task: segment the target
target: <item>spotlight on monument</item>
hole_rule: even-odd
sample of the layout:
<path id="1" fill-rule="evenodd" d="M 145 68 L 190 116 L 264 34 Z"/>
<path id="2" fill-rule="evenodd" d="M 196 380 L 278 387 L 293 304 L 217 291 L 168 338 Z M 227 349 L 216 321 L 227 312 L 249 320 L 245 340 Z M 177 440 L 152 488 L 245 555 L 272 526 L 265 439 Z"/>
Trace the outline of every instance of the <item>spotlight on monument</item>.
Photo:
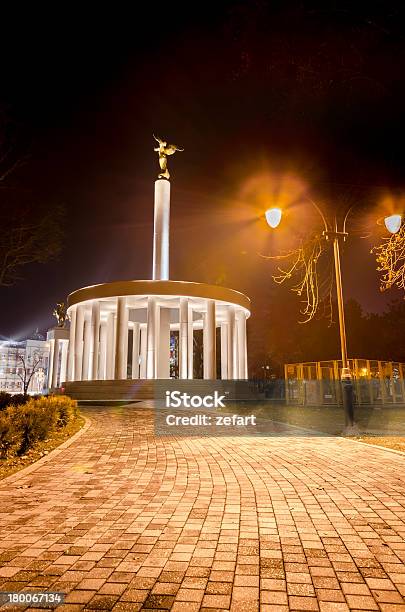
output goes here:
<path id="1" fill-rule="evenodd" d="M 394 214 L 384 218 L 384 223 L 386 228 L 390 233 L 394 234 L 398 232 L 401 226 L 402 220 L 402 216 L 399 214 Z"/>
<path id="2" fill-rule="evenodd" d="M 280 208 L 270 208 L 272 209 L 268 209 L 265 213 L 266 220 L 269 226 L 274 229 L 277 228 L 280 223 L 282 215 L 282 212 Z"/>

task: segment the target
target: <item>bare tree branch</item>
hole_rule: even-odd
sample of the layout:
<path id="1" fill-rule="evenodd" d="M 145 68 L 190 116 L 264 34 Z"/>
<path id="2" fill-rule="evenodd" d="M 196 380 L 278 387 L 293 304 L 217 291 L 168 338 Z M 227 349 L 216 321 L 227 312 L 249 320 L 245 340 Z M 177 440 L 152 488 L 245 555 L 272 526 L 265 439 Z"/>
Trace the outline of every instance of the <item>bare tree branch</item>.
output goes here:
<path id="1" fill-rule="evenodd" d="M 16 357 L 21 361 L 23 372 L 23 376 L 18 371 L 17 373 L 23 384 L 23 391 L 24 395 L 27 395 L 30 383 L 34 375 L 37 370 L 42 364 L 42 357 L 36 357 L 33 364 L 30 374 L 29 372 L 29 368 L 26 360 L 23 355 L 20 354 Z"/>
<path id="2" fill-rule="evenodd" d="M 380 283 L 380 290 L 384 291 L 394 286 L 405 291 L 405 224 L 403 224 L 399 231 L 388 238 L 384 238 L 382 244 L 372 249 L 371 253 L 376 253 L 377 271 L 382 272 Z"/>
<path id="3" fill-rule="evenodd" d="M 57 256 L 62 246 L 63 209 L 59 205 L 50 210 L 45 210 L 32 200 L 31 195 L 11 185 L 7 179 L 27 160 L 26 146 L 21 141 L 18 127 L 10 122 L 4 110 L 0 107 L 0 191 L 1 195 L 0 206 L 0 287 L 13 285 L 22 278 L 21 272 L 23 267 L 31 263 L 44 263 Z"/>
<path id="4" fill-rule="evenodd" d="M 24 211 L 15 211 L 12 202 L 4 206 L 0 214 L 0 286 L 9 286 L 14 284 L 22 278 L 21 271 L 24 266 L 31 263 L 44 263 L 56 257 L 62 248 L 62 239 L 63 209 L 55 206 L 50 212 L 40 213 L 30 204 Z"/>
<path id="5" fill-rule="evenodd" d="M 332 323 L 332 315 L 333 267 L 326 265 L 326 270 L 320 271 L 319 265 L 322 255 L 328 251 L 328 243 L 320 236 L 316 236 L 305 242 L 301 242 L 298 248 L 281 255 L 273 256 L 262 256 L 267 259 L 278 260 L 285 260 L 288 264 L 287 268 L 278 267 L 278 274 L 271 276 L 278 285 L 292 280 L 293 284 L 290 290 L 299 296 L 303 305 L 300 312 L 304 319 L 298 322 L 303 324 L 312 320 L 319 311 L 322 303 L 324 307 L 324 314 Z"/>

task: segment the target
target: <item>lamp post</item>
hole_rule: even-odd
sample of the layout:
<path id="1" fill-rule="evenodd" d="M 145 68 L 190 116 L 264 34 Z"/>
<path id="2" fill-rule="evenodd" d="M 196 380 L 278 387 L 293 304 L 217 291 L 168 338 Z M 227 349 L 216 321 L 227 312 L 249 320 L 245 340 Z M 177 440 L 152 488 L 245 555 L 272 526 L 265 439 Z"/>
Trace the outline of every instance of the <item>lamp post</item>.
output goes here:
<path id="1" fill-rule="evenodd" d="M 345 229 L 346 215 L 343 227 L 343 231 L 339 233 L 336 216 L 334 220 L 334 232 L 325 230 L 324 235 L 327 240 L 332 239 L 333 243 L 334 263 L 336 282 L 336 287 L 338 311 L 341 352 L 342 364 L 341 378 L 342 386 L 342 396 L 345 418 L 346 431 L 354 426 L 353 385 L 347 354 L 347 345 L 345 319 L 340 258 L 340 247 L 339 240 L 345 240 L 347 236 Z"/>
<path id="2" fill-rule="evenodd" d="M 331 240 L 333 245 L 335 275 L 340 337 L 341 356 L 342 364 L 341 378 L 342 386 L 342 399 L 345 417 L 345 424 L 346 432 L 349 432 L 354 425 L 353 386 L 352 378 L 347 355 L 347 345 L 345 321 L 340 256 L 340 240 L 345 241 L 347 236 L 346 227 L 346 222 L 351 209 L 349 208 L 345 215 L 340 232 L 338 229 L 338 221 L 336 216 L 334 217 L 333 226 L 329 225 L 322 211 L 316 203 L 312 199 L 307 198 L 317 211 L 321 217 L 324 225 L 323 235 L 326 240 Z M 281 209 L 269 209 L 266 213 L 266 219 L 269 225 L 274 228 L 278 226 L 281 220 Z M 277 214 L 273 211 L 280 211 Z M 274 223 L 270 223 L 269 219 Z"/>

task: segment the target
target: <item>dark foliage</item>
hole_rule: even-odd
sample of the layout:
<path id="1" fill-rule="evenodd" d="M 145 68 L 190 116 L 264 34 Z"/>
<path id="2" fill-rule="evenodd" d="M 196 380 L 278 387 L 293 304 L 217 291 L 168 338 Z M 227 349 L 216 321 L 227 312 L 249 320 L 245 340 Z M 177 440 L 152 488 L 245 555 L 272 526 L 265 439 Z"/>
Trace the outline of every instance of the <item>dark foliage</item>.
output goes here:
<path id="1" fill-rule="evenodd" d="M 283 367 L 285 363 L 340 359 L 340 349 L 338 323 L 334 321 L 331 326 L 326 319 L 315 319 L 304 325 L 300 325 L 297 321 L 296 305 L 292 299 L 274 301 L 271 306 L 261 309 L 249 324 L 249 352 L 251 367 L 251 374 L 262 375 L 262 365 L 271 365 L 271 371 L 278 376 L 284 376 Z M 362 358 L 405 362 L 405 300 L 398 299 L 391 302 L 388 309 L 383 314 L 365 313 L 359 303 L 350 299 L 345 306 L 348 352 L 350 358 Z"/>

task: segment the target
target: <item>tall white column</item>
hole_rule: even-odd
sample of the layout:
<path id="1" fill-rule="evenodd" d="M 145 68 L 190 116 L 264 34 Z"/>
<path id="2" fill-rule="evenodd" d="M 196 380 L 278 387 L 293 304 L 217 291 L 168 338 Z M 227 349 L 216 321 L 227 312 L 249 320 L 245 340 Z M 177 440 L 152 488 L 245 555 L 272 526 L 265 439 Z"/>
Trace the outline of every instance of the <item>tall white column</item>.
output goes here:
<path id="1" fill-rule="evenodd" d="M 114 379 L 114 365 L 115 361 L 114 356 L 115 352 L 114 337 L 114 325 L 115 321 L 114 316 L 114 312 L 109 312 L 107 317 L 106 330 L 106 379 L 110 380 Z"/>
<path id="2" fill-rule="evenodd" d="M 239 376 L 239 370 L 238 361 L 239 357 L 238 348 L 238 328 L 236 323 L 236 319 L 235 318 L 234 328 L 234 332 L 233 353 L 234 357 L 233 358 L 233 378 L 238 380 Z"/>
<path id="3" fill-rule="evenodd" d="M 141 326 L 140 333 L 140 379 L 146 379 L 147 375 L 147 329 L 146 325 Z"/>
<path id="4" fill-rule="evenodd" d="M 228 348 L 228 379 L 232 379 L 236 378 L 235 373 L 235 310 L 233 306 L 228 306 L 227 313 L 227 318 L 228 334 L 227 332 L 228 340 L 227 346 Z"/>
<path id="5" fill-rule="evenodd" d="M 115 376 L 116 360 L 117 360 L 116 349 L 117 329 L 117 310 L 114 311 L 113 320 L 113 370 L 112 377 L 114 380 Z"/>
<path id="6" fill-rule="evenodd" d="M 188 298 L 180 298 L 179 317 L 179 379 L 188 379 L 188 364 L 189 366 L 188 353 L 189 345 L 188 340 L 189 324 L 188 326 L 189 308 Z"/>
<path id="7" fill-rule="evenodd" d="M 117 297 L 117 312 L 116 335 L 116 348 L 115 352 L 116 356 L 115 369 L 115 379 L 127 379 L 127 366 L 128 344 L 128 311 L 126 305 L 126 297 Z"/>
<path id="8" fill-rule="evenodd" d="M 234 328 L 233 347 L 233 374 L 232 378 L 234 379 L 238 379 L 239 378 L 238 355 L 238 330 L 236 318 L 236 312 L 234 308 L 234 311 L 235 314 L 233 328 Z"/>
<path id="9" fill-rule="evenodd" d="M 54 347 L 55 341 L 56 340 L 52 339 L 49 341 L 50 353 L 49 351 L 48 366 L 48 374 L 47 372 L 48 380 L 48 389 L 52 388 L 53 384 L 53 374 L 54 352 Z"/>
<path id="10" fill-rule="evenodd" d="M 238 379 L 247 379 L 246 372 L 246 319 L 244 314 L 241 310 L 237 314 L 237 328 L 238 332 L 237 336 L 238 344 L 238 348 L 237 352 L 238 358 Z"/>
<path id="11" fill-rule="evenodd" d="M 157 357 L 156 361 L 157 365 L 157 370 L 156 377 L 160 379 L 170 379 L 170 308 L 159 307 L 159 319 L 157 341 Z"/>
<path id="12" fill-rule="evenodd" d="M 76 308 L 76 315 L 75 338 L 75 354 L 74 377 L 74 381 L 82 381 L 82 372 L 83 350 L 83 343 L 84 321 L 84 307 L 79 304 Z"/>
<path id="13" fill-rule="evenodd" d="M 74 374 L 75 352 L 75 342 L 76 320 L 76 307 L 72 307 L 70 314 L 70 327 L 69 338 L 68 359 L 67 380 L 70 381 L 74 380 Z"/>
<path id="14" fill-rule="evenodd" d="M 84 331 L 83 359 L 82 368 L 82 380 L 87 380 L 91 379 L 91 372 L 90 357 L 92 337 L 91 318 L 91 312 L 85 314 Z"/>
<path id="15" fill-rule="evenodd" d="M 221 323 L 221 379 L 225 380 L 228 379 L 228 323 Z"/>
<path id="16" fill-rule="evenodd" d="M 204 353 L 203 367 L 204 373 L 204 379 L 216 379 L 216 317 L 215 300 L 207 300 L 206 307 L 207 308 L 204 319 L 204 329 L 203 333 Z"/>
<path id="17" fill-rule="evenodd" d="M 100 324 L 100 346 L 98 368 L 98 379 L 102 380 L 106 379 L 106 362 L 107 340 L 107 322 L 103 320 Z"/>
<path id="18" fill-rule="evenodd" d="M 99 345 L 100 323 L 100 306 L 98 301 L 94 301 L 92 304 L 91 325 L 92 342 L 91 343 L 91 355 L 90 359 L 91 369 L 91 380 L 97 380 L 98 378 Z"/>
<path id="19" fill-rule="evenodd" d="M 52 372 L 52 388 L 56 388 L 57 386 L 58 379 L 59 359 L 59 340 L 56 338 L 54 341 L 53 361 Z"/>
<path id="20" fill-rule="evenodd" d="M 158 179 L 155 183 L 154 221 L 153 259 L 153 280 L 169 280 L 169 232 L 170 210 L 170 182 L 165 179 Z"/>
<path id="21" fill-rule="evenodd" d="M 194 338 L 193 321 L 193 310 L 189 303 L 188 324 L 188 379 L 193 379 L 193 360 L 194 346 L 193 342 Z"/>
<path id="22" fill-rule="evenodd" d="M 64 382 L 66 382 L 67 376 L 66 377 L 67 371 L 67 367 L 68 345 L 69 340 L 61 340 L 61 357 L 60 378 L 60 385 Z"/>
<path id="23" fill-rule="evenodd" d="M 138 379 L 140 370 L 139 366 L 140 344 L 140 325 L 138 322 L 134 322 L 133 327 L 133 333 L 132 356 L 132 379 Z"/>
<path id="24" fill-rule="evenodd" d="M 152 379 L 156 378 L 156 348 L 157 340 L 156 336 L 157 318 L 157 308 L 156 299 L 153 295 L 148 297 L 147 314 L 147 344 L 146 367 L 146 376 L 148 379 Z"/>
<path id="25" fill-rule="evenodd" d="M 246 321 L 246 317 L 245 319 L 245 327 L 244 325 L 245 331 L 244 350 L 244 362 L 245 366 L 244 379 L 248 380 L 248 367 L 247 348 L 247 340 Z"/>

